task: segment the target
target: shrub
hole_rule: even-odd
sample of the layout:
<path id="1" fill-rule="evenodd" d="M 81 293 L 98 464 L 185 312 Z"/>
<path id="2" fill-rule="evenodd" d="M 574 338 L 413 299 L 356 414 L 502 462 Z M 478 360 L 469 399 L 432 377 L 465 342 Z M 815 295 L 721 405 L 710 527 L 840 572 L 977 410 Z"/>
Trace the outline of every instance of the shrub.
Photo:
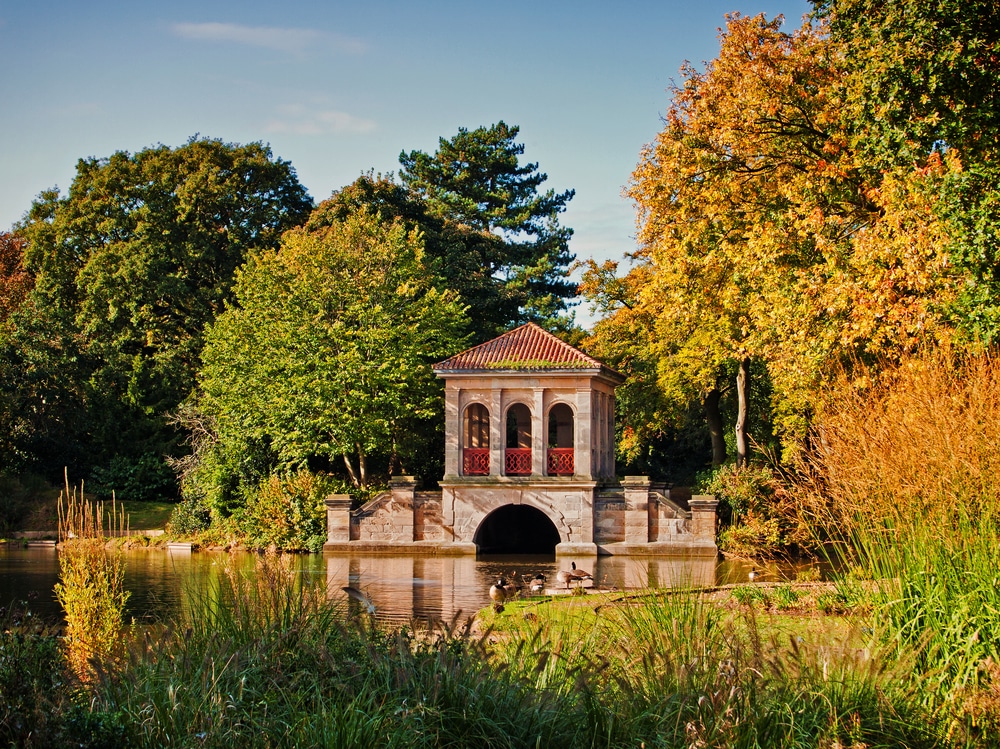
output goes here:
<path id="1" fill-rule="evenodd" d="M 723 529 L 719 535 L 719 548 L 728 555 L 739 557 L 751 557 L 772 556 L 781 552 L 786 544 L 782 534 L 779 521 L 775 518 L 765 519 L 749 513 L 738 523 Z"/>
<path id="2" fill-rule="evenodd" d="M 60 653 L 58 633 L 54 627 L 47 626 L 34 616 L 24 602 L 0 608 L 0 743 L 4 746 L 51 746 L 54 714 L 65 697 L 63 673 L 64 662 Z"/>
<path id="3" fill-rule="evenodd" d="M 200 497 L 190 497 L 184 499 L 175 506 L 166 529 L 171 535 L 195 535 L 205 530 L 210 526 L 212 518 L 210 510 Z"/>
<path id="4" fill-rule="evenodd" d="M 112 499 L 112 492 L 118 500 L 131 501 L 145 501 L 175 498 L 177 493 L 175 476 L 172 470 L 160 456 L 152 453 L 146 453 L 137 457 L 122 455 L 114 456 L 105 467 L 95 467 L 92 472 L 91 480 L 87 487 L 91 491 L 100 499 Z"/>
<path id="5" fill-rule="evenodd" d="M 331 493 L 332 483 L 324 476 L 303 471 L 286 477 L 272 476 L 259 484 L 248 499 L 245 507 L 239 515 L 239 526 L 243 532 L 245 542 L 250 548 L 263 549 L 273 546 L 285 550 L 297 550 L 320 551 L 326 540 L 326 513 L 324 498 Z"/>
<path id="6" fill-rule="evenodd" d="M 985 686 L 983 664 L 996 657 L 995 640 L 984 633 L 1000 632 L 1000 595 L 996 583 L 996 561 L 1000 554 L 1000 450 L 996 426 L 1000 421 L 1000 360 L 995 355 L 958 353 L 944 348 L 920 353 L 889 370 L 846 373 L 836 384 L 817 419 L 810 452 L 805 454 L 795 494 L 816 524 L 819 534 L 835 543 L 840 568 L 849 570 L 840 580 L 838 597 L 820 598 L 823 609 L 836 610 L 842 605 L 879 611 L 874 628 L 895 647 L 920 653 L 914 677 L 931 706 L 949 704 Z"/>

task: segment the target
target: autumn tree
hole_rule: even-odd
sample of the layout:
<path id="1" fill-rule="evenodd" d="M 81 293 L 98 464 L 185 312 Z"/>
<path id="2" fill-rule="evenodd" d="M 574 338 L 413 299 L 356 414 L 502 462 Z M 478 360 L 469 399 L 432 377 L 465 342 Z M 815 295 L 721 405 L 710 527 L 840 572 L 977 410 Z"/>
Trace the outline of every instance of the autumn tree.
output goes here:
<path id="1" fill-rule="evenodd" d="M 32 328 L 48 330 L 21 343 L 44 346 L 57 336 L 66 343 L 65 359 L 81 367 L 83 407 L 91 417 L 84 434 L 63 434 L 63 439 L 77 439 L 89 446 L 92 461 L 103 464 L 113 456 L 168 452 L 177 439 L 163 420 L 192 390 L 205 326 L 221 312 L 230 296 L 235 270 L 251 255 L 276 245 L 282 232 L 306 219 L 312 203 L 288 162 L 273 158 L 268 148 L 260 144 L 238 145 L 195 137 L 179 148 L 159 146 L 133 153 L 118 152 L 105 159 L 81 159 L 67 195 L 46 191 L 35 201 L 18 232 L 26 239 L 24 266 L 34 277 Z"/>
<path id="2" fill-rule="evenodd" d="M 220 480 L 218 453 L 235 456 L 264 453 L 271 456 L 265 471 L 286 471 L 323 459 L 331 469 L 340 466 L 360 488 L 371 480 L 368 465 L 371 455 L 391 456 L 411 420 L 432 418 L 442 409 L 442 389 L 430 365 L 464 347 L 464 311 L 453 293 L 435 290 L 426 268 L 423 246 L 418 234 L 368 211 L 359 211 L 316 228 L 291 231 L 285 235 L 280 249 L 253 256 L 238 276 L 235 304 L 211 326 L 203 356 L 198 409 L 212 421 L 212 443 L 204 446 L 205 463 L 215 474 L 206 479 L 195 470 L 190 487 L 205 494 L 212 506 L 224 509 L 238 501 L 239 484 L 262 480 L 267 474 L 231 479 L 238 466 Z"/>
<path id="3" fill-rule="evenodd" d="M 456 242 L 450 242 L 438 256 L 446 259 L 441 268 L 455 287 L 465 286 L 467 301 L 491 335 L 529 319 L 553 324 L 567 308 L 567 300 L 575 294 L 575 287 L 568 279 L 568 268 L 574 257 L 568 248 L 572 230 L 561 225 L 558 218 L 574 195 L 573 189 L 558 193 L 540 189 L 548 176 L 538 171 L 538 163 L 520 163 L 525 147 L 515 141 L 520 129 L 502 122 L 472 130 L 462 128 L 450 139 L 441 138 L 435 154 L 418 151 L 400 153 L 402 183 L 429 207 L 430 213 L 442 220 Z"/>
<path id="4" fill-rule="evenodd" d="M 829 22 L 830 35 L 843 71 L 837 93 L 841 106 L 841 120 L 861 167 L 876 176 L 890 172 L 896 181 L 912 180 L 912 174 L 931 167 L 935 174 L 933 208 L 947 225 L 946 243 L 955 273 L 964 276 L 959 291 L 948 307 L 950 318 L 965 336 L 988 344 L 1000 340 L 1000 229 L 1000 40 L 1000 17 L 992 0 L 899 0 L 884 3 L 871 0 L 816 0 L 817 14 Z"/>
<path id="5" fill-rule="evenodd" d="M 773 388 L 773 412 L 788 445 L 804 430 L 818 386 L 828 368 L 851 357 L 891 356 L 913 347 L 920 336 L 944 329 L 939 306 L 955 288 L 940 241 L 943 229 L 928 199 L 941 165 L 929 165 L 920 180 L 894 179 L 872 183 L 857 159 L 841 123 L 839 105 L 840 59 L 823 24 L 807 22 L 793 33 L 782 32 L 782 20 L 733 15 L 721 37 L 720 54 L 703 73 L 685 66 L 681 85 L 675 86 L 664 129 L 643 153 L 627 192 L 638 205 L 639 244 L 634 266 L 623 279 L 592 264 L 587 279 L 592 298 L 609 299 L 615 284 L 636 287 L 635 299 L 627 313 L 617 309 L 594 331 L 597 338 L 622 336 L 620 321 L 634 321 L 638 310 L 646 321 L 643 335 L 630 340 L 658 363 L 658 386 L 672 398 L 699 398 L 710 412 L 724 378 L 732 376 L 741 407 L 737 413 L 737 460 L 744 463 L 749 451 L 746 434 L 749 374 L 758 365 Z"/>
<path id="6" fill-rule="evenodd" d="M 15 234 L 7 232 L 0 232 L 0 324 L 7 320 L 14 311 L 19 308 L 26 298 L 33 285 L 33 279 L 24 267 L 23 260 L 24 240 Z"/>

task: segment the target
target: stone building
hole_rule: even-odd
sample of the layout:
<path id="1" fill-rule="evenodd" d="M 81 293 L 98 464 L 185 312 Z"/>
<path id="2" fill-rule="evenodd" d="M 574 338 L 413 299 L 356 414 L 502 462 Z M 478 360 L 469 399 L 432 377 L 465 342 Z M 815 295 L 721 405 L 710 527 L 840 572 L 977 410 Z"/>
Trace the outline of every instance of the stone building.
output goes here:
<path id="1" fill-rule="evenodd" d="M 624 381 L 620 374 L 533 324 L 529 323 L 435 365 L 434 372 L 445 381 L 445 473 L 438 492 L 417 492 L 415 482 L 405 477 L 393 481 L 390 491 L 352 513 L 346 497 L 328 499 L 329 549 L 421 548 L 437 553 L 657 554 L 696 549 L 715 554 L 715 501 L 709 497 L 694 497 L 651 482 L 645 477 L 628 477 L 619 483 L 614 476 L 614 430 L 615 388 Z"/>

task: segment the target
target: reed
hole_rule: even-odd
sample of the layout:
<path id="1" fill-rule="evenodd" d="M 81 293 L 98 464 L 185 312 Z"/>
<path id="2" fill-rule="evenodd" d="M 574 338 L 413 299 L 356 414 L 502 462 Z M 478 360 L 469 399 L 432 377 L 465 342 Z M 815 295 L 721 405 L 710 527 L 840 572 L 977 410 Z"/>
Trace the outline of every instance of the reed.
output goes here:
<path id="1" fill-rule="evenodd" d="M 831 544 L 851 575 L 840 582 L 865 599 L 883 641 L 901 654 L 917 654 L 910 680 L 918 684 L 929 719 L 942 722 L 950 741 L 974 743 L 1000 734 L 1000 712 L 996 695 L 1000 689 L 996 665 L 1000 660 L 995 632 L 1000 631 L 1000 590 L 996 559 L 1000 558 L 1000 399 L 1000 360 L 990 353 L 970 354 L 938 349 L 918 355 L 865 389 L 843 377 L 817 427 L 814 443 L 796 490 L 813 524 Z"/>
<path id="2" fill-rule="evenodd" d="M 128 532 L 124 513 L 118 513 L 113 500 L 110 514 L 106 516 L 102 503 L 92 503 L 84 496 L 82 484 L 79 491 L 70 487 L 67 478 L 64 490 L 59 499 L 59 580 L 55 586 L 55 596 L 65 611 L 66 625 L 64 642 L 67 663 L 80 681 L 86 683 L 92 681 L 97 672 L 115 666 L 121 652 L 124 611 L 129 594 L 124 587 L 124 560 L 119 552 L 108 548 L 104 522 L 108 518 L 108 531 Z"/>

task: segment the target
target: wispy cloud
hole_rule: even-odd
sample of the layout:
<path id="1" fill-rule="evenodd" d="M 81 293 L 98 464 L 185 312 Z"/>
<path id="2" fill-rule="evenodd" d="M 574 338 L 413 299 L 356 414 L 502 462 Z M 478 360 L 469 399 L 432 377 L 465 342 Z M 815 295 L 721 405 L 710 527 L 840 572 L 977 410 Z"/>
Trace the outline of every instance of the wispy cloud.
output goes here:
<path id="1" fill-rule="evenodd" d="M 207 23 L 176 23 L 171 26 L 174 33 L 183 38 L 215 42 L 227 42 L 270 49 L 296 55 L 302 54 L 308 48 L 321 45 L 334 48 L 341 52 L 356 54 L 365 52 L 365 43 L 360 39 L 312 29 L 257 26 L 248 26 L 230 23 L 211 22 Z"/>
<path id="2" fill-rule="evenodd" d="M 356 116 L 342 111 L 331 109 L 317 110 L 298 105 L 281 108 L 280 116 L 267 124 L 266 128 L 267 132 L 300 135 L 355 134 L 371 132 L 378 124 L 372 120 Z"/>

